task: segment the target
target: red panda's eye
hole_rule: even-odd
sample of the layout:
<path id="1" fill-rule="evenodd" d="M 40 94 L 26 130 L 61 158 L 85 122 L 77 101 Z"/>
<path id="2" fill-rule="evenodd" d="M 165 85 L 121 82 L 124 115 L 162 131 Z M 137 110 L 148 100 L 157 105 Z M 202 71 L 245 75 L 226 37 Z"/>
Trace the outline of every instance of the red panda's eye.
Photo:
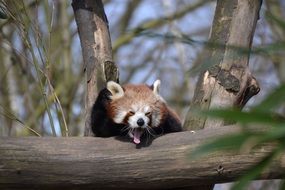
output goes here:
<path id="1" fill-rule="evenodd" d="M 151 115 L 151 112 L 148 112 L 144 115 L 149 116 Z"/>
<path id="2" fill-rule="evenodd" d="M 129 111 L 130 116 L 131 115 L 132 115 L 136 114 L 132 111 Z"/>

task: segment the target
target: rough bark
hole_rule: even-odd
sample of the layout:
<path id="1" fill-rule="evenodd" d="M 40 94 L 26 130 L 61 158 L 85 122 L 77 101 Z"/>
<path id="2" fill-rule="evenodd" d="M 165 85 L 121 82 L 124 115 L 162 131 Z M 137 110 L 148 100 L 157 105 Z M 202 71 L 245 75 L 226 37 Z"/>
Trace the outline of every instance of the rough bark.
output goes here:
<path id="1" fill-rule="evenodd" d="M 237 127 L 230 126 L 217 129 L 207 129 L 194 133 L 188 132 L 174 133 L 160 137 L 153 141 L 151 146 L 138 149 L 131 143 L 121 142 L 115 138 L 110 138 L 106 139 L 90 137 L 80 138 L 81 137 L 61 138 L 44 137 L 42 138 L 33 137 L 21 138 L 0 138 L 0 189 L 60 189 L 65 188 L 82 189 L 164 189 L 192 187 L 196 185 L 202 185 L 233 181 L 250 167 L 258 161 L 272 149 L 272 145 L 265 145 L 254 150 L 250 153 L 218 152 L 206 156 L 201 159 L 192 160 L 188 157 L 193 149 L 207 140 L 204 139 L 212 139 L 218 136 L 239 131 Z M 260 179 L 265 179 L 280 178 L 285 169 L 285 155 L 278 160 L 274 160 L 270 168 L 262 173 Z"/>
<path id="2" fill-rule="evenodd" d="M 184 124 L 185 128 L 192 130 L 206 128 L 210 127 L 213 128 L 219 127 L 224 125 L 224 121 L 211 119 L 197 116 L 192 114 L 192 110 L 197 108 L 204 109 L 234 107 L 234 106 L 242 108 L 251 97 L 259 92 L 259 88 L 255 78 L 250 74 L 248 66 L 249 54 L 254 33 L 259 14 L 261 4 L 261 0 L 235 0 L 231 1 L 223 0 L 218 0 L 209 41 L 205 51 L 205 58 L 200 64 L 211 65 L 206 70 L 202 72 L 199 78 L 191 105 Z"/>
<path id="3" fill-rule="evenodd" d="M 86 116 L 85 129 L 85 136 L 94 136 L 91 130 L 90 121 L 90 111 L 99 91 L 105 86 L 107 81 L 111 80 L 118 81 L 118 70 L 112 58 L 112 49 L 110 37 L 109 33 L 108 22 L 107 18 L 105 14 L 103 4 L 101 0 L 79 0 L 73 0 L 72 5 L 74 12 L 80 38 L 83 55 L 84 66 L 84 70 L 86 77 L 87 87 L 87 91 L 85 105 Z"/>

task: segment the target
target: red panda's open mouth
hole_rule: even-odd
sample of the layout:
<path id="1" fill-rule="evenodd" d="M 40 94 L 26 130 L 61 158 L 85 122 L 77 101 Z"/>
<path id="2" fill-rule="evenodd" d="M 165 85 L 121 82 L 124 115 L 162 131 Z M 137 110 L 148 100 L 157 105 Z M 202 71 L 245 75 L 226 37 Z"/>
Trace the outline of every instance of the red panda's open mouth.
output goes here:
<path id="1" fill-rule="evenodd" d="M 143 130 L 140 128 L 135 128 L 133 131 L 133 141 L 135 144 L 139 144 L 141 142 L 140 139 L 143 133 Z"/>

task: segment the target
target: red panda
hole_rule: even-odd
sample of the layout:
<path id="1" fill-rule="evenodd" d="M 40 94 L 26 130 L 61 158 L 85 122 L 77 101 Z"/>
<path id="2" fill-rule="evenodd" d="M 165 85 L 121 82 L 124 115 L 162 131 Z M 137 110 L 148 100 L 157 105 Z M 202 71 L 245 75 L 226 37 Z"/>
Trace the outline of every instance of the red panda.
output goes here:
<path id="1" fill-rule="evenodd" d="M 128 135 L 135 144 L 139 144 L 144 136 L 156 136 L 165 133 L 177 132 L 182 131 L 182 127 L 181 122 L 176 113 L 169 108 L 164 100 L 159 94 L 160 80 L 156 80 L 152 86 L 150 86 L 143 84 L 136 85 L 132 84 L 121 85 L 113 81 L 109 81 L 105 89 L 101 90 L 93 106 L 91 114 L 91 122 L 92 130 L 95 136 L 102 137 L 119 136 Z"/>

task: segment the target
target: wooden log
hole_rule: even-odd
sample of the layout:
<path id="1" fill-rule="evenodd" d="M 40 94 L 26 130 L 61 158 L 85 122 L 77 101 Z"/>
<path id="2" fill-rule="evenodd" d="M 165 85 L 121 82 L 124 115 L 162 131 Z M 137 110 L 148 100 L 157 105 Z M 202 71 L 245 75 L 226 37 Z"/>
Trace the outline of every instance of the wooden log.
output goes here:
<path id="1" fill-rule="evenodd" d="M 188 157 L 192 151 L 208 139 L 238 131 L 237 127 L 223 127 L 218 129 L 206 129 L 193 133 L 189 131 L 185 132 L 169 134 L 155 139 L 149 147 L 138 148 L 133 144 L 129 142 L 123 142 L 115 138 L 78 137 L 62 138 L 43 137 L 43 138 L 34 137 L 14 138 L 0 138 L 0 189 L 60 189 L 64 188 L 81 189 L 158 189 L 183 188 L 198 185 L 214 184 L 224 182 L 231 182 L 243 173 L 251 166 L 259 160 L 271 150 L 272 146 L 266 145 L 251 152 L 242 154 L 225 152 L 214 153 L 193 161 Z M 275 160 L 270 168 L 263 172 L 260 179 L 267 179 L 280 178 L 282 173 L 285 169 L 285 156 L 283 156 L 282 162 Z"/>

